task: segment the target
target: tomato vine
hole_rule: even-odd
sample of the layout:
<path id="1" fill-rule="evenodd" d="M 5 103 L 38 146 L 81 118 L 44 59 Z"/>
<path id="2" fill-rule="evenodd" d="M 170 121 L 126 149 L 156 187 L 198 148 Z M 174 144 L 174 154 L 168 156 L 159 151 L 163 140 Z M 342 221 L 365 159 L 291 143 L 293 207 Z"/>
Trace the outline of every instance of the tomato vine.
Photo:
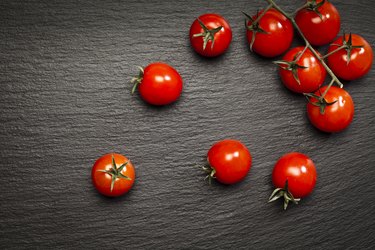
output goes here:
<path id="1" fill-rule="evenodd" d="M 343 88 L 343 84 L 341 82 L 332 71 L 325 62 L 323 57 L 320 56 L 318 52 L 314 49 L 300 29 L 295 20 L 293 16 L 287 13 L 274 2 L 274 0 L 264 0 L 266 1 L 275 9 L 285 16 L 286 18 L 290 20 L 295 28 L 298 32 L 301 37 L 304 41 L 307 48 L 311 50 L 311 51 L 320 62 L 326 70 L 331 77 L 332 79 L 327 88 L 326 91 L 335 83 L 341 88 Z M 324 98 L 325 94 L 324 92 L 321 97 Z"/>

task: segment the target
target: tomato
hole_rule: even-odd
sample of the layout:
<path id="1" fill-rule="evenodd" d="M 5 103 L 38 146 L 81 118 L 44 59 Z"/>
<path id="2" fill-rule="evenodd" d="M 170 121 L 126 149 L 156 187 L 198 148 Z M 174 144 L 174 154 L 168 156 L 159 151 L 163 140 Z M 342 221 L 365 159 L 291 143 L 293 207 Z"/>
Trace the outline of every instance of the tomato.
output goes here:
<path id="1" fill-rule="evenodd" d="M 180 75 L 174 68 L 167 64 L 159 62 L 154 63 L 150 64 L 145 68 L 141 70 L 139 76 L 132 79 L 132 81 L 134 84 L 133 88 L 132 93 L 134 93 L 137 87 L 139 92 L 142 99 L 148 103 L 154 105 L 166 105 L 174 102 L 180 97 L 183 87 L 183 81 Z"/>
<path id="2" fill-rule="evenodd" d="M 195 51 L 201 55 L 208 57 L 214 57 L 222 54 L 226 51 L 230 44 L 232 39 L 232 32 L 231 28 L 226 20 L 221 16 L 217 14 L 209 13 L 200 16 L 193 22 L 191 26 L 189 35 L 191 44 Z"/>
<path id="3" fill-rule="evenodd" d="M 313 190 L 315 186 L 317 177 L 317 172 L 314 164 L 312 160 L 307 156 L 301 153 L 296 152 L 292 152 L 282 156 L 277 162 L 274 167 L 272 174 L 272 181 L 276 189 L 274 191 L 271 195 L 269 202 L 276 200 L 282 197 L 284 198 L 284 209 L 286 209 L 288 205 L 289 201 L 291 201 L 296 204 L 297 204 L 300 199 L 309 195 Z"/>
<path id="4" fill-rule="evenodd" d="M 349 126 L 353 119 L 354 113 L 354 104 L 350 94 L 343 89 L 338 87 L 332 86 L 324 97 L 326 104 L 320 102 L 318 98 L 311 97 L 307 106 L 307 111 L 308 117 L 312 124 L 317 128 L 325 132 L 339 132 L 343 130 Z M 326 85 L 314 94 L 317 96 L 321 96 L 321 93 L 324 93 L 327 87 Z"/>
<path id="5" fill-rule="evenodd" d="M 346 80 L 352 80 L 357 79 L 363 76 L 368 73 L 372 65 L 373 59 L 373 51 L 371 47 L 367 41 L 362 37 L 353 33 L 352 35 L 346 36 L 345 35 L 340 37 L 330 45 L 327 55 L 340 47 L 345 43 L 346 47 L 328 56 L 328 64 L 332 71 L 340 78 Z M 350 57 L 348 56 L 350 53 Z"/>
<path id="6" fill-rule="evenodd" d="M 319 46 L 327 44 L 333 40 L 337 35 L 340 29 L 340 15 L 336 8 L 327 0 L 323 4 L 323 0 L 311 0 L 307 2 L 307 7 L 302 9 L 298 11 L 295 17 L 295 20 L 298 26 L 306 38 L 312 45 Z"/>
<path id="7" fill-rule="evenodd" d="M 318 89 L 324 81 L 326 76 L 326 70 L 320 62 L 308 48 L 304 52 L 304 47 L 297 47 L 292 49 L 286 53 L 281 61 L 275 61 L 280 66 L 279 71 L 280 76 L 283 83 L 286 87 L 292 91 L 299 93 L 309 93 L 314 91 Z"/>
<path id="8" fill-rule="evenodd" d="M 97 160 L 93 166 L 91 175 L 93 183 L 98 192 L 106 196 L 113 197 L 121 196 L 129 191 L 132 187 L 134 183 L 135 179 L 135 171 L 132 163 L 123 155 L 114 153 L 110 153 L 102 156 Z"/>
<path id="9" fill-rule="evenodd" d="M 292 42 L 294 32 L 292 23 L 281 13 L 274 9 L 269 9 L 264 15 L 264 16 L 260 18 L 259 22 L 253 24 L 257 17 L 262 14 L 263 10 L 253 17 L 251 17 L 245 14 L 248 19 L 249 19 L 246 24 L 247 30 L 247 38 L 250 45 L 250 49 L 260 55 L 266 57 L 274 57 L 283 54 L 290 46 Z"/>
<path id="10" fill-rule="evenodd" d="M 212 178 L 216 178 L 220 182 L 224 184 L 233 184 L 239 182 L 245 178 L 250 169 L 252 161 L 251 155 L 248 149 L 240 141 L 236 140 L 227 139 L 218 142 L 213 145 L 208 152 L 207 159 L 209 166 L 206 170 L 210 173 L 208 177 Z"/>

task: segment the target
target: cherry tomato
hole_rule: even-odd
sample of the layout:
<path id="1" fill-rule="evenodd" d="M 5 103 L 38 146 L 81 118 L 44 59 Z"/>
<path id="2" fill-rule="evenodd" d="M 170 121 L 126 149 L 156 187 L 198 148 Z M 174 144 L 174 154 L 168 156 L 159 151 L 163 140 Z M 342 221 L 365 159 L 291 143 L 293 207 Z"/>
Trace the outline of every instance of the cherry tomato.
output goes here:
<path id="1" fill-rule="evenodd" d="M 145 101 L 153 105 L 166 105 L 176 101 L 180 97 L 183 87 L 183 83 L 182 79 L 180 75 L 174 68 L 167 64 L 159 62 L 149 64 L 146 68 L 142 69 L 142 67 L 138 77 L 133 78 L 132 83 L 133 81 L 134 85 L 132 92 L 134 93 L 137 87 L 141 97 Z"/>
<path id="2" fill-rule="evenodd" d="M 214 57 L 222 54 L 226 51 L 230 44 L 232 39 L 232 32 L 231 28 L 226 20 L 221 16 L 217 14 L 209 13 L 200 16 L 193 22 L 191 26 L 189 35 L 191 44 L 195 51 L 201 55 L 208 57 Z"/>
<path id="3" fill-rule="evenodd" d="M 207 160 L 209 165 L 209 177 L 216 178 L 220 182 L 224 184 L 233 184 L 239 182 L 245 178 L 250 169 L 252 161 L 252 158 L 248 149 L 240 141 L 236 140 L 227 139 L 218 142 L 213 145 L 208 152 L 207 156 Z"/>
<path id="4" fill-rule="evenodd" d="M 313 190 L 316 184 L 317 174 L 315 166 L 312 160 L 307 156 L 301 153 L 296 152 L 292 152 L 282 156 L 277 162 L 274 167 L 272 174 L 272 181 L 276 189 L 274 191 L 271 196 L 269 201 L 273 201 L 279 198 L 284 197 L 284 209 L 286 209 L 290 200 L 296 204 L 300 199 L 309 195 Z"/>
<path id="5" fill-rule="evenodd" d="M 354 34 L 347 36 L 343 37 L 343 36 L 340 37 L 330 45 L 328 52 L 329 54 L 343 45 L 344 42 L 348 46 L 328 56 L 328 64 L 332 71 L 340 78 L 346 80 L 352 80 L 357 79 L 363 76 L 368 73 L 372 65 L 373 59 L 373 51 L 370 45 L 365 39 L 358 35 Z M 350 54 L 350 60 L 347 59 L 349 58 L 348 54 Z"/>
<path id="6" fill-rule="evenodd" d="M 129 191 L 132 187 L 134 183 L 135 179 L 135 171 L 132 163 L 123 155 L 114 153 L 110 153 L 102 156 L 97 160 L 93 166 L 91 175 L 93 183 L 98 192 L 106 196 L 113 197 L 121 196 Z"/>
<path id="7" fill-rule="evenodd" d="M 287 52 L 284 56 L 282 61 L 278 61 L 279 67 L 280 65 L 279 72 L 282 81 L 286 87 L 292 91 L 299 93 L 309 93 L 314 91 L 318 89 L 324 81 L 326 76 L 326 71 L 324 67 L 309 49 L 306 49 L 302 55 L 304 47 L 296 47 Z M 294 60 L 299 59 L 296 61 Z"/>
<path id="8" fill-rule="evenodd" d="M 317 128 L 325 132 L 339 132 L 343 130 L 349 126 L 353 119 L 354 113 L 354 104 L 350 94 L 343 89 L 338 87 L 332 86 L 324 97 L 326 104 L 324 110 L 322 110 L 322 106 L 315 106 L 320 104 L 318 98 L 312 97 L 307 105 L 307 111 L 308 117 L 313 125 Z M 317 96 L 321 96 L 321 93 L 324 93 L 327 87 L 326 85 L 314 94 Z"/>
<path id="9" fill-rule="evenodd" d="M 259 21 L 257 24 L 252 25 L 253 21 L 255 21 L 258 16 L 262 14 L 263 10 L 253 17 L 246 15 L 249 20 L 247 23 L 247 38 L 249 43 L 252 50 L 258 54 L 265 57 L 274 57 L 280 55 L 286 51 L 290 46 L 292 42 L 294 32 L 292 23 L 281 13 L 274 9 L 269 9 Z"/>
<path id="10" fill-rule="evenodd" d="M 298 11 L 295 17 L 295 20 L 298 26 L 306 38 L 312 45 L 319 46 L 327 44 L 333 40 L 337 35 L 340 29 L 340 17 L 339 13 L 335 7 L 327 0 L 322 4 L 322 0 L 311 0 L 307 1 L 308 6 L 305 8 Z"/>

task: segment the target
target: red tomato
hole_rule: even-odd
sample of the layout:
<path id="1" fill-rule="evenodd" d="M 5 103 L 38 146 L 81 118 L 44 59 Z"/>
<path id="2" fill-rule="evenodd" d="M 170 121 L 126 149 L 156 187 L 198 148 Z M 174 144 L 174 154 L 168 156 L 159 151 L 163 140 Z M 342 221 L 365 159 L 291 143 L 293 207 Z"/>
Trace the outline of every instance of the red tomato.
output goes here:
<path id="1" fill-rule="evenodd" d="M 217 14 L 210 13 L 202 15 L 192 23 L 189 36 L 191 44 L 195 51 L 201 55 L 208 57 L 214 57 L 222 54 L 226 51 L 230 44 L 232 39 L 232 32 L 231 28 L 226 20 L 221 16 Z"/>
<path id="2" fill-rule="evenodd" d="M 134 183 L 135 179 L 135 171 L 133 166 L 129 159 L 122 155 L 114 153 L 112 153 L 101 156 L 95 163 L 92 169 L 91 177 L 94 185 L 98 192 L 106 196 L 115 197 L 120 196 L 128 192 L 132 187 Z"/>
<path id="3" fill-rule="evenodd" d="M 269 9 L 259 21 L 257 25 L 252 25 L 253 21 L 255 21 L 258 16 L 262 14 L 263 10 L 256 15 L 251 18 L 250 16 L 246 15 L 249 20 L 247 23 L 247 38 L 249 43 L 252 50 L 258 54 L 265 57 L 274 57 L 280 55 L 286 51 L 290 46 L 293 39 L 293 34 L 294 32 L 292 23 L 283 15 L 275 9 Z M 253 39 L 254 29 L 255 31 L 255 36 Z"/>
<path id="4" fill-rule="evenodd" d="M 210 167 L 210 177 L 216 178 L 220 182 L 224 184 L 233 184 L 239 182 L 245 178 L 250 169 L 252 161 L 252 158 L 248 149 L 240 141 L 227 139 L 218 142 L 213 145 L 208 152 L 207 156 L 207 160 Z"/>
<path id="5" fill-rule="evenodd" d="M 137 87 L 141 96 L 143 100 L 153 105 L 166 105 L 176 101 L 180 97 L 183 87 L 183 83 L 182 79 L 180 75 L 174 68 L 167 64 L 159 62 L 150 64 L 145 68 L 141 70 L 140 75 L 132 80 L 134 84 L 133 90 L 132 92 L 134 93 Z"/>
<path id="6" fill-rule="evenodd" d="M 276 188 L 272 194 L 269 201 L 273 201 L 279 198 L 284 197 L 284 210 L 287 206 L 290 200 L 291 201 L 297 204 L 300 199 L 309 195 L 313 190 L 316 184 L 317 174 L 315 166 L 312 160 L 307 156 L 301 153 L 296 152 L 292 152 L 282 156 L 277 162 L 274 167 L 272 174 L 272 182 Z"/>
<path id="7" fill-rule="evenodd" d="M 332 71 L 340 78 L 346 80 L 353 80 L 361 77 L 368 73 L 372 65 L 373 57 L 373 51 L 370 45 L 365 39 L 358 35 L 352 33 L 351 38 L 351 42 L 348 48 L 344 48 L 328 56 L 328 64 Z M 341 36 L 329 46 L 328 54 L 343 45 L 343 42 L 348 44 L 348 35 L 343 40 L 343 36 Z M 348 61 L 349 56 L 347 55 L 350 49 L 350 60 Z M 358 46 L 363 46 L 359 49 Z"/>
<path id="8" fill-rule="evenodd" d="M 354 113 L 354 104 L 350 94 L 343 89 L 338 87 L 332 86 L 324 97 L 327 103 L 334 103 L 331 105 L 326 105 L 324 109 L 324 114 L 322 114 L 321 108 L 313 104 L 318 102 L 318 98 L 311 98 L 307 106 L 307 111 L 308 117 L 313 125 L 317 128 L 325 132 L 339 132 L 343 130 L 349 126 L 353 119 Z M 320 96 L 322 95 L 319 93 L 324 93 L 327 87 L 326 85 L 320 89 L 322 90 L 316 92 L 315 95 Z"/>
<path id="9" fill-rule="evenodd" d="M 332 3 L 326 0 L 322 6 L 315 8 L 321 4 L 322 0 L 317 0 L 315 4 L 314 1 L 307 1 L 308 7 L 305 8 L 298 11 L 295 17 L 295 20 L 298 26 L 306 38 L 312 45 L 319 46 L 327 44 L 333 40 L 337 35 L 340 29 L 340 17 L 339 13 Z"/>
<path id="10" fill-rule="evenodd" d="M 283 58 L 283 60 L 278 63 L 279 67 L 280 65 L 279 72 L 281 79 L 285 86 L 292 91 L 299 93 L 309 93 L 314 91 L 318 89 L 324 81 L 326 76 L 326 71 L 324 67 L 309 49 L 306 49 L 304 53 L 301 55 L 305 47 L 296 47 L 287 52 Z M 294 63 L 290 63 L 297 59 L 299 59 Z M 299 79 L 299 82 L 296 80 Z"/>

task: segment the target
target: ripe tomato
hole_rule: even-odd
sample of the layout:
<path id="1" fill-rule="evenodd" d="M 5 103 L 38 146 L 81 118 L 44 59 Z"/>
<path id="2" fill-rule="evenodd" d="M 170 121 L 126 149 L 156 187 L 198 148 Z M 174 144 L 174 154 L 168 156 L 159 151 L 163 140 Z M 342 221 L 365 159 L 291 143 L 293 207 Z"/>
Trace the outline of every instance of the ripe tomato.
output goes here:
<path id="1" fill-rule="evenodd" d="M 347 36 L 343 37 L 343 36 L 340 37 L 330 45 L 328 53 L 332 52 L 343 45 L 343 43 L 346 44 L 347 48 L 344 48 L 328 56 L 328 64 L 332 71 L 340 78 L 346 80 L 353 80 L 361 77 L 368 73 L 372 65 L 373 57 L 373 51 L 370 45 L 365 39 L 358 35 L 354 34 Z"/>
<path id="2" fill-rule="evenodd" d="M 317 174 L 315 166 L 312 160 L 307 156 L 301 153 L 296 152 L 292 152 L 282 156 L 277 162 L 274 167 L 272 174 L 272 181 L 276 189 L 274 191 L 271 195 L 269 202 L 276 200 L 282 197 L 284 198 L 284 209 L 286 209 L 288 205 L 289 201 L 291 201 L 296 204 L 297 204 L 300 199 L 309 195 L 313 190 L 316 184 Z"/>
<path id="3" fill-rule="evenodd" d="M 122 195 L 128 192 L 132 187 L 134 183 L 135 179 L 135 171 L 133 166 L 129 159 L 122 155 L 114 153 L 110 153 L 102 156 L 97 160 L 93 166 L 91 175 L 93 184 L 98 191 L 102 194 L 106 196 L 115 197 Z"/>
<path id="4" fill-rule="evenodd" d="M 311 97 L 307 106 L 307 111 L 308 117 L 312 124 L 317 128 L 325 132 L 339 132 L 343 130 L 349 126 L 353 119 L 354 113 L 354 104 L 350 94 L 343 89 L 338 87 L 332 86 L 324 97 L 325 101 L 329 105 L 322 104 L 324 109 L 324 114 L 322 111 L 320 106 L 315 106 L 320 104 L 318 98 Z M 316 96 L 321 96 L 320 93 L 324 93 L 327 87 L 325 86 L 315 93 Z"/>
<path id="5" fill-rule="evenodd" d="M 232 39 L 232 32 L 231 28 L 226 20 L 221 16 L 217 14 L 209 13 L 200 16 L 193 22 L 191 26 L 189 35 L 191 44 L 195 51 L 201 55 L 208 57 L 214 57 L 222 54 L 226 51 L 230 44 Z"/>
<path id="6" fill-rule="evenodd" d="M 133 88 L 132 93 L 134 93 L 137 87 L 141 96 L 143 100 L 153 105 L 166 105 L 176 101 L 180 97 L 183 87 L 183 83 L 182 79 L 180 75 L 174 68 L 167 64 L 159 62 L 154 63 L 150 64 L 145 68 L 141 70 L 139 76 L 132 79 L 132 81 L 134 84 Z"/>
<path id="7" fill-rule="evenodd" d="M 327 0 L 323 2 L 323 0 L 308 0 L 307 3 L 307 7 L 298 11 L 295 17 L 295 20 L 298 26 L 306 38 L 312 45 L 319 46 L 327 44 L 333 40 L 337 35 L 340 29 L 340 17 L 339 13 L 335 7 Z"/>
<path id="8" fill-rule="evenodd" d="M 209 174 L 208 178 L 216 178 L 220 182 L 224 184 L 233 184 L 239 182 L 245 178 L 250 169 L 252 161 L 252 158 L 248 149 L 240 141 L 227 139 L 218 142 L 213 145 L 208 152 L 207 159 L 209 166 L 206 170 Z"/>
<path id="9" fill-rule="evenodd" d="M 282 81 L 286 87 L 292 91 L 299 93 L 309 93 L 314 91 L 318 89 L 324 81 L 326 76 L 326 71 L 324 67 L 309 49 L 306 49 L 302 55 L 304 47 L 297 47 L 292 49 L 286 53 L 281 61 L 275 61 L 280 66 L 279 71 L 280 76 Z"/>
<path id="10" fill-rule="evenodd" d="M 292 23 L 281 13 L 274 9 L 269 9 L 259 21 L 258 23 L 253 25 L 253 23 L 259 15 L 261 15 L 263 11 L 252 17 L 245 14 L 248 19 L 249 19 L 246 24 L 247 30 L 247 38 L 250 45 L 250 49 L 260 55 L 266 57 L 274 57 L 280 55 L 286 51 L 290 46 L 293 39 L 294 32 Z"/>

